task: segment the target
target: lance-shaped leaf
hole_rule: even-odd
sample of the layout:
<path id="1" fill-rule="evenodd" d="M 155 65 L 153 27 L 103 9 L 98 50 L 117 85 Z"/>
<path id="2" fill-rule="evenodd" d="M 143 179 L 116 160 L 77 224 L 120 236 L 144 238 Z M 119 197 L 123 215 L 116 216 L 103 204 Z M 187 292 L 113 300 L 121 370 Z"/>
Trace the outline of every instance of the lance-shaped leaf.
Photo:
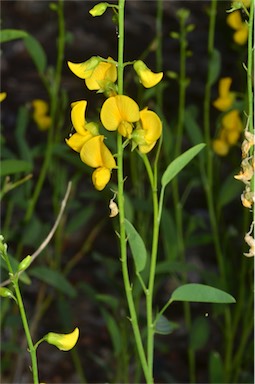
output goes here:
<path id="1" fill-rule="evenodd" d="M 146 262 L 147 256 L 147 252 L 143 241 L 141 237 L 132 224 L 126 219 L 125 220 L 125 228 L 127 236 L 127 237 L 134 260 L 136 271 L 136 272 L 140 272 L 144 269 Z"/>
<path id="2" fill-rule="evenodd" d="M 165 188 L 168 183 L 189 163 L 205 146 L 205 145 L 206 144 L 202 143 L 191 148 L 179 156 L 170 163 L 165 171 L 162 176 L 161 183 L 163 188 Z"/>
<path id="3" fill-rule="evenodd" d="M 179 287 L 173 292 L 170 301 L 178 301 L 199 302 L 218 303 L 235 303 L 236 301 L 233 296 L 219 289 L 207 285 L 191 283 L 190 284 L 186 284 Z"/>

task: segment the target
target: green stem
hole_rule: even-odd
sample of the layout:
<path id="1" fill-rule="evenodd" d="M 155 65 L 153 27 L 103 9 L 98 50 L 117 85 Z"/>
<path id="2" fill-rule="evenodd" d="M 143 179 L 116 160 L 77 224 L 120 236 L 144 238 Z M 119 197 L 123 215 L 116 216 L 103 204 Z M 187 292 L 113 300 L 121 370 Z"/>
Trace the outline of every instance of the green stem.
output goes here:
<path id="1" fill-rule="evenodd" d="M 34 210 L 42 189 L 51 161 L 53 144 L 54 134 L 54 127 L 57 122 L 57 113 L 58 99 L 60 84 L 62 69 L 64 53 L 65 39 L 65 28 L 64 21 L 63 4 L 63 0 L 58 0 L 58 25 L 59 29 L 58 40 L 58 47 L 57 52 L 58 52 L 54 83 L 52 87 L 47 83 L 46 87 L 50 94 L 50 101 L 51 109 L 50 114 L 52 123 L 50 128 L 49 128 L 47 140 L 47 145 L 43 164 L 40 173 L 33 195 L 30 200 L 27 209 L 25 217 L 25 221 L 29 222 L 33 214 Z"/>
<path id="2" fill-rule="evenodd" d="M 7 264 L 8 269 L 10 273 L 10 276 L 12 276 L 12 281 L 14 288 L 18 305 L 22 321 L 22 322 L 26 337 L 28 346 L 28 350 L 30 354 L 31 359 L 32 369 L 33 380 L 34 384 L 38 384 L 39 382 L 38 373 L 37 360 L 36 353 L 36 349 L 33 344 L 31 335 L 29 327 L 25 310 L 20 290 L 18 282 L 18 273 L 16 276 L 13 274 L 13 270 L 7 254 L 5 256 L 5 260 Z"/>
<path id="3" fill-rule="evenodd" d="M 155 326 L 153 318 L 153 297 L 155 277 L 156 270 L 157 256 L 158 247 L 159 231 L 160 223 L 159 210 L 159 206 L 157 190 L 157 174 L 153 175 L 150 163 L 146 155 L 142 155 L 143 160 L 148 174 L 152 190 L 153 208 L 154 217 L 153 218 L 153 235 L 151 257 L 150 263 L 149 280 L 146 298 L 147 325 L 147 353 L 148 369 L 153 383 L 153 366 L 154 346 L 154 342 Z"/>
<path id="4" fill-rule="evenodd" d="M 253 25 L 254 19 L 254 1 L 251 1 L 250 5 L 249 20 L 248 26 L 249 30 L 248 35 L 248 49 L 247 70 L 247 78 L 248 100 L 248 104 L 249 126 L 249 130 L 252 134 L 253 132 L 253 101 L 254 103 L 253 96 L 253 73 L 254 67 L 253 69 L 254 57 L 253 45 L 254 43 L 253 39 L 254 37 Z"/>
<path id="5" fill-rule="evenodd" d="M 183 134 L 185 114 L 186 94 L 187 81 L 186 76 L 186 60 L 187 40 L 186 21 L 189 13 L 180 10 L 179 19 L 180 17 L 180 60 L 179 83 L 179 94 L 178 117 L 176 133 L 175 151 L 174 156 L 176 158 L 181 154 L 181 150 Z M 185 260 L 185 244 L 183 228 L 183 206 L 180 195 L 179 188 L 178 177 L 175 177 L 172 183 L 173 189 L 173 196 L 175 212 L 178 247 L 179 257 L 183 263 Z M 189 374 L 191 383 L 196 381 L 195 372 L 195 358 L 194 351 L 189 346 L 188 348 Z M 186 325 L 189 331 L 191 327 L 191 321 L 190 304 L 186 301 L 183 306 Z M 187 281 L 187 277 L 185 272 L 181 278 L 184 285 Z"/>
<path id="6" fill-rule="evenodd" d="M 151 377 L 149 376 L 148 367 L 145 354 L 140 331 L 138 323 L 136 310 L 132 293 L 132 287 L 130 282 L 127 259 L 126 236 L 124 219 L 125 221 L 124 202 L 124 188 L 123 165 L 123 152 L 122 137 L 119 133 L 117 136 L 117 158 L 118 196 L 119 219 L 120 231 L 119 236 L 120 242 L 121 262 L 123 279 L 130 315 L 130 319 L 140 360 L 147 383 L 151 383 Z M 119 0 L 119 20 L 118 43 L 118 90 L 119 94 L 123 94 L 123 76 L 124 36 L 124 14 L 125 0 Z"/>

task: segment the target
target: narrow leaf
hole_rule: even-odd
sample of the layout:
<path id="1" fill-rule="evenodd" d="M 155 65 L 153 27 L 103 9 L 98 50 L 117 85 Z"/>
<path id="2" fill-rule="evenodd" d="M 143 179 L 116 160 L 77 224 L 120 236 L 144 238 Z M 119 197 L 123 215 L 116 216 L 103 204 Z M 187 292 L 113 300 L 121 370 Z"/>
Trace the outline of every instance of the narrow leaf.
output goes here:
<path id="1" fill-rule="evenodd" d="M 229 294 L 223 291 L 213 287 L 201 284 L 196 284 L 192 283 L 190 284 L 186 284 L 179 287 L 173 292 L 171 297 L 171 301 L 182 301 L 197 302 L 220 303 L 236 303 L 235 299 Z"/>
<path id="2" fill-rule="evenodd" d="M 45 52 L 42 46 L 37 39 L 30 35 L 28 35 L 24 40 L 25 45 L 39 73 L 42 74 L 45 72 L 47 61 Z"/>
<path id="3" fill-rule="evenodd" d="M 217 49 L 213 49 L 211 56 L 209 60 L 209 72 L 208 81 L 210 86 L 214 84 L 217 79 L 218 79 L 221 67 L 221 57 L 220 53 Z"/>
<path id="4" fill-rule="evenodd" d="M 132 224 L 126 219 L 125 220 L 125 230 L 126 228 L 127 237 L 131 250 L 134 259 L 135 267 L 137 272 L 141 272 L 144 268 L 146 263 L 147 256 L 147 252 L 143 241 L 141 237 Z"/>
<path id="5" fill-rule="evenodd" d="M 205 145 L 206 144 L 202 143 L 191 148 L 172 161 L 168 166 L 164 173 L 163 173 L 161 181 L 162 187 L 165 188 L 168 183 L 189 163 L 205 146 Z"/>
<path id="6" fill-rule="evenodd" d="M 30 274 L 31 275 L 50 285 L 65 294 L 72 298 L 76 296 L 76 291 L 74 288 L 65 277 L 64 275 L 57 271 L 52 270 L 46 267 L 41 266 L 43 267 L 38 267 L 32 268 L 29 270 Z"/>
<path id="7" fill-rule="evenodd" d="M 192 324 L 190 332 L 189 341 L 190 348 L 193 350 L 197 350 L 203 348 L 208 340 L 210 332 L 208 318 L 200 316 L 196 318 Z"/>
<path id="8" fill-rule="evenodd" d="M 9 159 L 7 160 L 3 160 L 1 163 L 1 177 L 22 172 L 31 172 L 32 168 L 32 164 L 28 162 L 23 160 Z"/>
<path id="9" fill-rule="evenodd" d="M 20 30 L 12 29 L 5 29 L 1 31 L 0 32 L 0 43 L 2 43 L 18 39 L 27 37 L 28 35 L 28 33 L 24 31 Z"/>

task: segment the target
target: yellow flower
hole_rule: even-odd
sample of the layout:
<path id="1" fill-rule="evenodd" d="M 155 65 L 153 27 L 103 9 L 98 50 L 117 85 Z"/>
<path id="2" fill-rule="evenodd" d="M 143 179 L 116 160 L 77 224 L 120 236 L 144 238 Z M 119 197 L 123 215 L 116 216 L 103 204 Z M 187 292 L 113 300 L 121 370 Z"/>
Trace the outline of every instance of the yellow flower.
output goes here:
<path id="1" fill-rule="evenodd" d="M 161 121 L 156 113 L 145 108 L 140 113 L 140 120 L 138 124 L 137 122 L 137 127 L 134 131 L 132 137 L 134 141 L 138 146 L 141 153 L 147 153 L 154 147 L 162 132 L 162 125 Z"/>
<path id="2" fill-rule="evenodd" d="M 59 349 L 65 351 L 71 350 L 75 345 L 77 342 L 79 335 L 79 329 L 76 327 L 73 332 L 72 332 L 68 334 L 59 334 L 51 332 L 47 334 L 44 338 L 44 340 L 48 342 L 50 344 L 54 345 Z"/>
<path id="3" fill-rule="evenodd" d="M 238 110 L 232 110 L 224 115 L 221 122 L 221 129 L 218 138 L 212 141 L 212 145 L 214 152 L 220 156 L 225 156 L 228 154 L 230 147 L 236 144 L 238 140 L 243 129 L 242 121 L 241 121 Z"/>
<path id="4" fill-rule="evenodd" d="M 100 116 L 102 123 L 107 130 L 112 131 L 117 130 L 124 137 L 130 138 L 133 128 L 133 123 L 139 120 L 139 108 L 136 102 L 127 96 L 121 95 L 116 95 L 108 98 L 104 103 L 102 107 Z"/>
<path id="5" fill-rule="evenodd" d="M 71 118 L 73 126 L 76 131 L 69 139 L 66 139 L 66 143 L 75 151 L 80 152 L 82 147 L 86 141 L 90 139 L 94 136 L 98 134 L 97 127 L 95 123 L 87 123 L 85 119 L 85 114 L 87 103 L 88 102 L 84 100 L 80 100 L 71 104 L 72 109 L 71 112 Z"/>
<path id="6" fill-rule="evenodd" d="M 43 131 L 43 130 L 47 130 L 50 127 L 51 123 L 51 118 L 48 114 L 49 106 L 48 108 L 48 103 L 43 100 L 39 99 L 36 99 L 32 101 L 32 105 L 34 109 L 33 112 L 33 119 L 36 123 L 39 129 Z"/>
<path id="7" fill-rule="evenodd" d="M 101 135 L 98 135 L 85 142 L 81 150 L 80 155 L 82 161 L 89 166 L 96 169 L 92 176 L 92 181 L 96 189 L 101 190 L 106 186 L 110 179 L 111 174 L 111 170 L 116 167 L 116 163 L 114 158 L 110 151 L 103 142 L 105 136 Z"/>
<path id="8" fill-rule="evenodd" d="M 216 99 L 213 103 L 214 107 L 221 111 L 225 111 L 229 109 L 233 103 L 235 99 L 235 94 L 229 91 L 232 81 L 233 80 L 229 77 L 225 77 L 227 78 L 222 78 L 219 82 L 219 98 Z"/>
<path id="9" fill-rule="evenodd" d="M 86 85 L 89 90 L 106 90 L 112 83 L 116 82 L 117 78 L 117 71 L 115 63 L 101 62 L 96 67 L 93 72 L 91 76 L 86 79 L 85 80 Z M 108 60 L 114 60 L 110 57 L 108 57 Z"/>
<path id="10" fill-rule="evenodd" d="M 73 73 L 80 78 L 85 79 L 85 83 L 89 90 L 98 90 L 103 92 L 113 88 L 113 83 L 115 83 L 117 78 L 117 73 L 116 64 L 108 62 L 101 61 L 99 57 L 94 56 L 85 62 L 81 63 L 76 63 L 68 62 L 68 66 Z M 114 60 L 110 57 L 108 57 L 109 62 Z"/>
<path id="11" fill-rule="evenodd" d="M 139 78 L 140 81 L 145 88 L 150 88 L 154 86 L 160 82 L 163 76 L 163 72 L 155 73 L 150 70 L 143 61 L 139 60 L 138 60 L 134 63 L 133 67 L 137 74 L 138 74 Z"/>
<path id="12" fill-rule="evenodd" d="M 88 60 L 84 62 L 80 63 L 73 63 L 69 61 L 68 62 L 69 69 L 78 77 L 82 79 L 86 79 L 90 77 L 95 69 L 101 61 L 102 60 L 98 57 L 94 56 Z"/>
<path id="13" fill-rule="evenodd" d="M 239 10 L 237 10 L 232 12 L 227 16 L 227 23 L 231 28 L 235 30 L 235 32 L 233 36 L 233 40 L 238 44 L 243 46 L 246 42 L 248 37 L 248 25 L 244 22 L 242 21 L 241 14 Z"/>
<path id="14" fill-rule="evenodd" d="M 1 102 L 7 97 L 7 93 L 5 92 L 1 92 L 0 95 L 0 102 Z"/>
<path id="15" fill-rule="evenodd" d="M 212 142 L 212 146 L 213 150 L 217 155 L 222 156 L 226 156 L 228 154 L 230 146 L 229 145 L 226 141 L 219 138 L 218 139 L 214 139 Z"/>

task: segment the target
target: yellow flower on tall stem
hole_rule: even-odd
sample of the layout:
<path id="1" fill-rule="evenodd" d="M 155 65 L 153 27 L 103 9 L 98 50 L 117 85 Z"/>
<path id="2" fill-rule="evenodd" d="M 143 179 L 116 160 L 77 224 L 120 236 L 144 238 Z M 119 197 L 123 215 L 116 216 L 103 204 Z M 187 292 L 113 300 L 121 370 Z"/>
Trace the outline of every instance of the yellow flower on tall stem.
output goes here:
<path id="1" fill-rule="evenodd" d="M 219 96 L 213 103 L 214 107 L 221 111 L 227 111 L 232 105 L 235 99 L 235 93 L 229 91 L 232 81 L 233 80 L 229 77 L 224 77 L 226 78 L 222 78 L 219 82 Z"/>
<path id="2" fill-rule="evenodd" d="M 156 113 L 145 108 L 140 113 L 140 121 L 136 125 L 136 129 L 133 131 L 132 138 L 136 145 L 138 145 L 139 151 L 142 153 L 147 153 L 152 150 L 160 136 L 162 132 L 162 123 L 160 119 Z"/>
<path id="3" fill-rule="evenodd" d="M 86 87 L 90 90 L 97 90 L 102 92 L 107 91 L 108 88 L 112 88 L 117 79 L 117 70 L 116 65 L 111 57 L 108 57 L 109 62 L 103 61 L 98 57 L 93 57 L 87 61 L 83 63 L 77 63 L 67 62 L 70 69 L 76 76 L 85 80 Z"/>
<path id="4" fill-rule="evenodd" d="M 74 128 L 76 132 L 68 139 L 66 139 L 66 143 L 74 150 L 77 152 L 80 152 L 82 147 L 86 141 L 90 139 L 94 136 L 98 134 L 97 124 L 93 123 L 87 123 L 85 119 L 85 114 L 87 103 L 86 99 L 71 103 L 72 110 L 71 111 L 71 120 Z"/>
<path id="5" fill-rule="evenodd" d="M 93 173 L 92 177 L 92 181 L 96 189 L 100 190 L 104 189 L 104 188 L 109 181 L 111 176 L 111 170 L 116 167 L 116 163 L 114 157 L 110 151 L 103 142 L 105 136 L 101 135 L 98 135 L 85 142 L 81 150 L 80 155 L 82 161 L 89 166 L 97 169 Z"/>
<path id="6" fill-rule="evenodd" d="M 139 112 L 139 108 L 137 104 L 134 100 L 127 96 L 123 95 L 116 95 L 108 98 L 104 103 L 102 107 L 100 117 L 102 123 L 107 130 L 112 131 L 118 130 L 118 131 L 123 137 L 130 138 L 133 130 L 133 123 L 138 121 L 140 117 Z"/>
<path id="7" fill-rule="evenodd" d="M 145 88 L 150 88 L 154 86 L 159 83 L 162 79 L 163 75 L 163 72 L 155 73 L 150 70 L 143 61 L 139 60 L 138 60 L 134 63 L 133 67 L 137 74 L 138 74 L 139 78 L 140 81 Z"/>
<path id="8" fill-rule="evenodd" d="M 248 25 L 242 19 L 241 14 L 239 10 L 238 10 L 231 12 L 227 17 L 227 23 L 231 28 L 235 30 L 233 37 L 233 40 L 239 45 L 243 45 L 247 42 L 248 36 Z"/>

